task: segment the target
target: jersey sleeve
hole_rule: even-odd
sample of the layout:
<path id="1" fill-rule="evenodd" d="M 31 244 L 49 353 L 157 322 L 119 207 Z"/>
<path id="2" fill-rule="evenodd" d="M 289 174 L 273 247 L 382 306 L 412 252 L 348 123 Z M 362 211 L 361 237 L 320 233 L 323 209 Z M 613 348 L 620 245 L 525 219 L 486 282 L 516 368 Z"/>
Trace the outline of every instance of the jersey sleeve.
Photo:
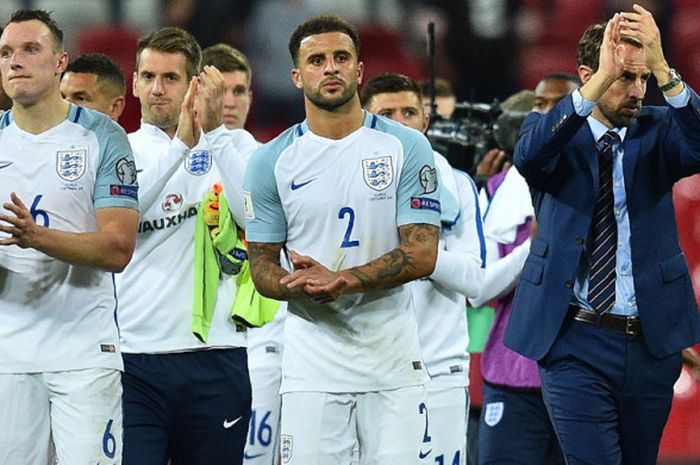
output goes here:
<path id="1" fill-rule="evenodd" d="M 409 134 L 404 140 L 404 162 L 399 181 L 397 196 L 397 222 L 398 226 L 415 223 L 424 223 L 439 226 L 441 209 L 438 188 L 438 177 L 432 149 L 424 136 L 416 131 L 410 131 L 416 134 Z"/>
<path id="2" fill-rule="evenodd" d="M 111 207 L 123 207 L 139 210 L 137 172 L 131 147 L 124 131 L 115 123 L 105 118 L 96 128 L 100 149 L 97 177 L 93 194 L 93 204 L 96 209 Z"/>
<path id="3" fill-rule="evenodd" d="M 254 153 L 247 167 L 243 187 L 243 195 L 246 237 L 247 241 L 254 242 L 281 243 L 286 241 L 286 232 L 287 228 L 286 219 L 277 187 L 274 169 L 277 158 L 276 154 L 264 145 Z"/>
<path id="4" fill-rule="evenodd" d="M 223 126 L 205 135 L 211 148 L 215 164 L 217 164 L 227 197 L 230 209 L 236 222 L 240 225 L 244 225 L 243 185 L 246 166 L 252 154 L 257 149 L 257 143 L 250 133 L 241 129 L 232 131 L 225 129 Z"/>
<path id="5" fill-rule="evenodd" d="M 479 293 L 484 275 L 486 251 L 476 188 L 471 178 L 465 173 L 451 172 L 445 174 L 445 176 L 451 175 L 455 181 L 456 195 L 459 199 L 460 207 L 460 212 L 457 220 L 449 231 L 443 230 L 444 246 L 439 249 L 435 269 L 430 278 L 445 287 L 468 297 L 474 297 Z"/>

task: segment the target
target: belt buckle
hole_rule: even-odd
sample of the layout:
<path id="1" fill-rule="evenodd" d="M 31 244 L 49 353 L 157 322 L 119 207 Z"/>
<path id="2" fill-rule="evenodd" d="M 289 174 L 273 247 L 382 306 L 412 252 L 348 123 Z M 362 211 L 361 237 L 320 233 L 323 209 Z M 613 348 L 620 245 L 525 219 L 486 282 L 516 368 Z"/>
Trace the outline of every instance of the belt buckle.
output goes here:
<path id="1" fill-rule="evenodd" d="M 627 317 L 626 319 L 625 330 L 625 334 L 630 336 L 634 336 L 638 335 L 639 331 L 635 329 L 634 329 L 632 325 L 635 320 L 634 317 Z"/>

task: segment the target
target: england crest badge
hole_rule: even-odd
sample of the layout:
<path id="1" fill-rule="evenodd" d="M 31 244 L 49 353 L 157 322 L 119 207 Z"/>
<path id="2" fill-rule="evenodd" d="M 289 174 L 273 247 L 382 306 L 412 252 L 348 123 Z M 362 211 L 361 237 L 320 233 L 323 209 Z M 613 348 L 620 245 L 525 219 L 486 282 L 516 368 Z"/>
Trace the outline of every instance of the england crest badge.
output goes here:
<path id="1" fill-rule="evenodd" d="M 491 402 L 486 405 L 486 409 L 484 415 L 484 421 L 488 426 L 492 427 L 498 424 L 501 420 L 503 416 L 504 410 L 504 402 Z"/>
<path id="2" fill-rule="evenodd" d="M 292 457 L 293 451 L 293 436 L 288 434 L 281 434 L 280 439 L 280 450 L 281 462 L 284 464 L 289 463 Z"/>
<path id="3" fill-rule="evenodd" d="M 85 172 L 87 164 L 87 149 L 79 149 L 81 150 L 58 151 L 56 167 L 59 177 L 63 180 L 69 182 L 74 182 L 81 178 Z"/>
<path id="4" fill-rule="evenodd" d="M 185 161 L 185 167 L 188 172 L 194 175 L 199 176 L 206 174 L 211 169 L 212 163 L 212 158 L 210 152 L 206 150 L 199 150 L 197 151 L 191 151 Z"/>
<path id="5" fill-rule="evenodd" d="M 394 176 L 391 156 L 382 157 L 362 160 L 363 170 L 363 178 L 366 184 L 372 189 L 376 191 L 382 191 L 391 185 Z"/>

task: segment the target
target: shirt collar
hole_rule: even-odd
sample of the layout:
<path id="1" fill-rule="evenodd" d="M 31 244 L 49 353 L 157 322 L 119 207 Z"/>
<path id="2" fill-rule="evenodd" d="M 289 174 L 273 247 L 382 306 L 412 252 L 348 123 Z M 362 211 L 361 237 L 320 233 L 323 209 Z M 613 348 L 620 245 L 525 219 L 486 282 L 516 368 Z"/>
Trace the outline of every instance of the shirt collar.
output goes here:
<path id="1" fill-rule="evenodd" d="M 624 142 L 627 130 L 627 127 L 620 128 L 616 127 L 611 129 L 608 128 L 602 123 L 596 119 L 591 115 L 587 116 L 587 120 L 595 141 L 598 142 L 604 134 L 610 130 L 615 131 L 620 138 L 620 141 Z"/>

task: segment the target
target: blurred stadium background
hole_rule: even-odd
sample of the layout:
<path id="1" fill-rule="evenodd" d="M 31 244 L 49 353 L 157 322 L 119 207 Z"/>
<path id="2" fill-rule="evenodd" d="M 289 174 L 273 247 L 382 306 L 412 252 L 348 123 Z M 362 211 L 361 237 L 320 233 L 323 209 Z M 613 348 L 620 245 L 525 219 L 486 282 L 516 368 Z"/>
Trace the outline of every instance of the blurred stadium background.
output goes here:
<path id="1" fill-rule="evenodd" d="M 87 52 L 101 52 L 110 56 L 120 64 L 130 85 L 138 37 L 170 24 L 190 30 L 204 46 L 223 41 L 240 48 L 252 61 L 254 99 L 249 128 L 261 140 L 268 140 L 303 115 L 301 100 L 289 78 L 291 63 L 287 50 L 287 38 L 296 25 L 312 14 L 324 12 L 337 13 L 354 23 L 362 35 L 362 60 L 366 66 L 366 78 L 386 72 L 401 72 L 417 79 L 426 77 L 428 68 L 425 53 L 425 31 L 428 20 L 435 21 L 437 34 L 435 63 L 437 75 L 451 80 L 459 100 L 486 102 L 504 98 L 520 89 L 532 89 L 542 76 L 553 71 L 575 72 L 575 50 L 578 39 L 588 24 L 608 18 L 612 12 L 630 8 L 632 1 L 624 0 L 3 0 L 0 4 L 0 22 L 4 24 L 13 10 L 20 8 L 41 8 L 52 12 L 66 33 L 66 47 L 71 57 Z M 700 0 L 636 0 L 653 12 L 661 30 L 667 59 L 695 89 L 700 89 Z M 676 385 L 674 405 L 663 440 L 659 464 L 667 465 L 700 464 L 700 387 L 685 368 Z M 689 262 L 696 295 L 700 294 L 700 175 L 679 182 L 674 193 L 682 246 Z M 139 125 L 139 106 L 128 90 L 127 108 L 120 121 L 129 132 Z M 661 98 L 651 82 L 648 100 L 653 103 Z"/>

